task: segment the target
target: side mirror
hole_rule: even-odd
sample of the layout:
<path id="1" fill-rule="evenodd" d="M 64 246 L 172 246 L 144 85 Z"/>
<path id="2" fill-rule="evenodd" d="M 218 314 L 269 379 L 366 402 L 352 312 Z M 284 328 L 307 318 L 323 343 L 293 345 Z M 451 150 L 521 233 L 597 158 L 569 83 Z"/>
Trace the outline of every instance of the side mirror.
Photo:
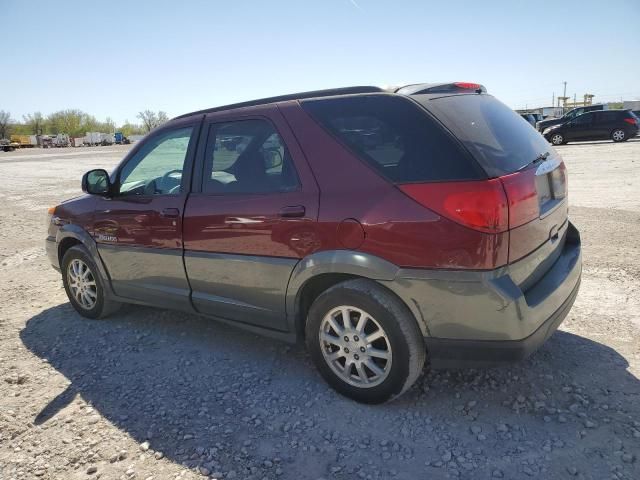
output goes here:
<path id="1" fill-rule="evenodd" d="M 83 175 L 81 185 L 84 192 L 89 194 L 107 196 L 111 189 L 111 185 L 108 173 L 103 169 L 95 169 L 88 172 Z"/>
<path id="2" fill-rule="evenodd" d="M 268 170 L 281 166 L 283 162 L 283 159 L 279 151 L 275 149 L 264 150 L 265 167 L 267 171 Z"/>

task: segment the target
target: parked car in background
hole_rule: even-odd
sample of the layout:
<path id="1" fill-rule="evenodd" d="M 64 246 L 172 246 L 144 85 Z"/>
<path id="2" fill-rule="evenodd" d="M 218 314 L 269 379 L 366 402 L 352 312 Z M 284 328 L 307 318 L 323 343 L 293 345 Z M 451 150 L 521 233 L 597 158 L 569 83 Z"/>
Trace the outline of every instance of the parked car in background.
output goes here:
<path id="1" fill-rule="evenodd" d="M 538 122 L 543 120 L 544 118 L 544 116 L 540 113 L 531 113 L 531 114 L 534 118 L 535 121 L 534 126 L 535 127 Z"/>
<path id="2" fill-rule="evenodd" d="M 580 234 L 568 219 L 567 172 L 561 158 L 540 135 L 477 83 L 419 84 L 399 88 L 355 87 L 282 96 L 189 113 L 165 123 L 137 143 L 111 175 L 99 168 L 85 173 L 81 186 L 87 194 L 50 208 L 46 249 L 51 264 L 60 271 L 71 305 L 83 316 L 97 319 L 113 312 L 123 303 L 138 303 L 202 314 L 289 341 L 304 340 L 313 361 L 326 381 L 341 393 L 361 402 L 380 403 L 404 393 L 421 374 L 427 355 L 432 368 L 486 365 L 524 359 L 552 335 L 569 311 L 578 292 L 581 275 Z"/>
<path id="3" fill-rule="evenodd" d="M 536 124 L 536 119 L 534 115 L 532 114 L 520 114 L 521 117 L 535 128 Z"/>
<path id="4" fill-rule="evenodd" d="M 588 112 L 604 110 L 608 109 L 607 105 L 599 104 L 582 107 L 575 108 L 565 113 L 562 117 L 558 118 L 548 118 L 544 120 L 537 122 L 536 127 L 537 130 L 544 134 L 545 129 L 555 125 L 563 124 L 584 113 Z"/>
<path id="5" fill-rule="evenodd" d="M 545 130 L 545 138 L 554 145 L 560 145 L 572 141 L 599 140 L 610 139 L 616 142 L 626 141 L 638 133 L 639 123 L 638 118 L 629 110 L 608 110 L 604 111 L 587 112 L 561 125 L 556 125 Z"/>

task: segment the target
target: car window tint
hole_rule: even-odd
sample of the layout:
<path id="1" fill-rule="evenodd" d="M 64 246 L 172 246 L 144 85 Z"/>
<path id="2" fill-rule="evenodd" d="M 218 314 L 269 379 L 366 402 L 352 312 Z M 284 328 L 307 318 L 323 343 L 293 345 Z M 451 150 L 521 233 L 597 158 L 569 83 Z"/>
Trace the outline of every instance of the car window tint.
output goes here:
<path id="1" fill-rule="evenodd" d="M 193 129 L 188 127 L 163 133 L 147 139 L 138 152 L 124 165 L 119 174 L 119 195 L 178 195 L 182 190 L 182 173 Z"/>
<path id="2" fill-rule="evenodd" d="M 409 100 L 387 95 L 374 95 L 305 101 L 301 104 L 316 120 L 348 147 L 359 157 L 388 179 L 398 183 L 478 179 L 484 176 L 483 172 L 453 138 L 422 109 Z"/>
<path id="3" fill-rule="evenodd" d="M 586 114 L 580 115 L 574 120 L 574 121 L 576 125 L 587 125 L 593 122 L 593 114 L 589 113 L 584 113 Z"/>
<path id="4" fill-rule="evenodd" d="M 620 113 L 613 111 L 603 111 L 598 113 L 599 117 L 599 120 L 603 122 L 608 122 L 615 121 Z"/>
<path id="5" fill-rule="evenodd" d="M 512 109 L 488 94 L 442 96 L 434 99 L 427 95 L 416 95 L 415 98 L 440 120 L 468 149 L 484 169 L 489 177 L 496 177 L 514 172 L 530 163 L 543 153 L 550 151 L 549 145 L 543 136 L 520 119 Z"/>
<path id="6" fill-rule="evenodd" d="M 284 142 L 271 123 L 265 120 L 245 120 L 211 125 L 207 150 L 203 190 L 210 193 L 262 193 L 291 191 L 297 189 L 299 184 L 293 163 Z"/>

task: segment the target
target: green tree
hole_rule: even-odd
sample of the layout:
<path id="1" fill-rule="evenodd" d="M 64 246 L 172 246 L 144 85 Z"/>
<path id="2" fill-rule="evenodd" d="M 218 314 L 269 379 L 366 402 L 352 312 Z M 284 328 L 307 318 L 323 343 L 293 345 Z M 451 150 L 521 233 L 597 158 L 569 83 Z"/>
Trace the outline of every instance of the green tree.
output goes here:
<path id="1" fill-rule="evenodd" d="M 124 136 L 128 137 L 132 135 L 140 135 L 146 133 L 143 127 L 139 125 L 130 123 L 127 119 L 125 122 L 118 130 L 123 133 Z"/>
<path id="2" fill-rule="evenodd" d="M 102 125 L 102 130 L 100 130 L 105 132 L 103 133 L 111 133 L 115 132 L 115 127 L 116 129 L 115 123 L 111 117 L 107 117 Z"/>
<path id="3" fill-rule="evenodd" d="M 45 129 L 44 118 L 41 112 L 35 112 L 32 114 L 23 115 L 24 123 L 29 129 L 29 133 L 36 135 L 43 134 Z"/>
<path id="4" fill-rule="evenodd" d="M 47 118 L 47 123 L 51 134 L 65 133 L 74 137 L 83 135 L 87 131 L 85 128 L 90 122 L 86 121 L 92 117 L 81 111 L 76 109 L 69 109 L 52 113 Z"/>
<path id="5" fill-rule="evenodd" d="M 9 134 L 9 124 L 11 121 L 11 117 L 10 113 L 0 109 L 0 140 L 3 139 L 8 138 Z"/>

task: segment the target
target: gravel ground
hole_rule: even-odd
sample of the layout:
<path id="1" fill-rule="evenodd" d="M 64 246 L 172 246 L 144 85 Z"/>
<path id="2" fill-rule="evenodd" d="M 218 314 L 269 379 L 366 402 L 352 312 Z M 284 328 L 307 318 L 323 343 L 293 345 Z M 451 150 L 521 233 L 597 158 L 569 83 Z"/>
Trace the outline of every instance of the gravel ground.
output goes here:
<path id="1" fill-rule="evenodd" d="M 111 167 L 125 154 L 127 147 L 0 153 L 0 394 L 0 479 L 184 479 L 209 477 L 229 479 L 348 479 L 532 478 L 640 479 L 640 216 L 640 138 L 622 144 L 595 142 L 559 147 L 569 168 L 571 218 L 581 231 L 584 248 L 583 282 L 577 302 L 558 333 L 533 357 L 517 365 L 491 369 L 426 372 L 400 400 L 380 406 L 363 406 L 338 396 L 323 383 L 302 347 L 278 343 L 193 315 L 132 306 L 104 321 L 88 321 L 78 316 L 67 302 L 59 275 L 50 268 L 43 253 L 45 209 L 79 192 L 80 174 L 92 167 Z"/>

